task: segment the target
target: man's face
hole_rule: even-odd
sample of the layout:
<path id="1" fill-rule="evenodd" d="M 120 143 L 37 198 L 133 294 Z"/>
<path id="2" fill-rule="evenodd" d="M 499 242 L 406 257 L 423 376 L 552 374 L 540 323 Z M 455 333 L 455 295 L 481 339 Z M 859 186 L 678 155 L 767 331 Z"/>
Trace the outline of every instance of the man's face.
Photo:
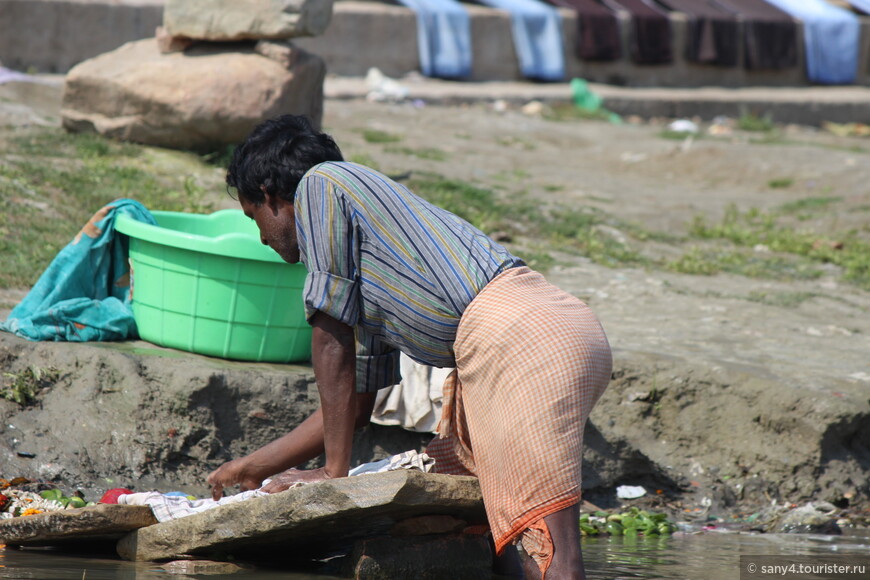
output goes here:
<path id="1" fill-rule="evenodd" d="M 246 216 L 254 220 L 260 231 L 261 242 L 276 251 L 283 260 L 289 263 L 299 263 L 300 255 L 296 232 L 295 209 L 292 203 L 275 196 L 267 194 L 263 204 L 257 205 L 240 198 L 241 207 Z"/>

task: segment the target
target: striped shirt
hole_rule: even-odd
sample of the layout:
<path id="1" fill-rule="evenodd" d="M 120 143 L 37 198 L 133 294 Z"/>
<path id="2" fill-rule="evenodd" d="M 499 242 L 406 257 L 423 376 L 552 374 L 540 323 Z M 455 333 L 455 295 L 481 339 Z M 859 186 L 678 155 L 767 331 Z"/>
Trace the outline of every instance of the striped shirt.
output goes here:
<path id="1" fill-rule="evenodd" d="M 468 305 L 490 280 L 506 269 L 522 265 L 522 261 L 467 222 L 449 212 L 435 206 L 380 173 L 355 163 L 324 162 L 309 170 L 299 184 L 295 197 L 296 225 L 300 256 L 308 271 L 303 294 L 308 319 L 318 310 L 354 328 L 357 345 L 357 391 L 368 392 L 400 382 L 398 355 L 400 350 L 423 364 L 440 367 L 455 366 L 453 344 L 460 318 Z"/>

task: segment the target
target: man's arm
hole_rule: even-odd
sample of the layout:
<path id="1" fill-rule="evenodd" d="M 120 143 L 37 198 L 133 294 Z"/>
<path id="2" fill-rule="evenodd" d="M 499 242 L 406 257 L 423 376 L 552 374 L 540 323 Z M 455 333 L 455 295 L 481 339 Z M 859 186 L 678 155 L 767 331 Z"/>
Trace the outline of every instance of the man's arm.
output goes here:
<path id="1" fill-rule="evenodd" d="M 323 469 L 324 479 L 346 476 L 349 470 L 351 450 L 357 410 L 356 397 L 356 367 L 354 331 L 351 327 L 321 312 L 317 312 L 312 319 L 313 332 L 312 339 L 312 360 L 318 388 L 320 394 L 326 463 Z"/>
<path id="2" fill-rule="evenodd" d="M 245 457 L 228 462 L 208 476 L 214 499 L 220 498 L 224 486 L 240 484 L 242 490 L 258 488 L 264 479 L 285 470 L 263 489 L 272 493 L 283 490 L 295 481 L 313 481 L 348 475 L 353 429 L 368 425 L 375 399 L 375 393 L 355 393 L 355 342 L 352 328 L 321 312 L 317 312 L 312 319 L 312 360 L 321 400 L 321 407 L 294 430 Z M 326 467 L 317 470 L 305 471 L 290 469 L 321 454 L 326 450 Z"/>

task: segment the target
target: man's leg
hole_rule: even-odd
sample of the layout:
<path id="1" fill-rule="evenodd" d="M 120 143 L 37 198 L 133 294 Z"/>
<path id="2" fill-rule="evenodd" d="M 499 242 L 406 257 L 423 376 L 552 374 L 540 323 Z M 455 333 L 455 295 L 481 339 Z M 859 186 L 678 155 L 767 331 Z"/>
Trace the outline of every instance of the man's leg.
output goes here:
<path id="1" fill-rule="evenodd" d="M 549 529 L 553 544 L 553 557 L 544 580 L 585 580 L 585 574 L 580 546 L 579 517 L 579 504 L 575 504 L 545 517 L 544 521 Z"/>

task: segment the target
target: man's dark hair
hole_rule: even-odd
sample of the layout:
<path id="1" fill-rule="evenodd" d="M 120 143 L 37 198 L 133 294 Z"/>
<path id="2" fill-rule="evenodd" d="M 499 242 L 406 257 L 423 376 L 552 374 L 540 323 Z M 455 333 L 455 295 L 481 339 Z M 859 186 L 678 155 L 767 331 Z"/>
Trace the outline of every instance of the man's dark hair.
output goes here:
<path id="1" fill-rule="evenodd" d="M 266 121 L 256 127 L 243 143 L 236 148 L 227 171 L 226 182 L 229 187 L 235 188 L 240 198 L 257 205 L 264 202 L 264 191 L 291 202 L 295 199 L 296 189 L 302 177 L 312 167 L 325 161 L 344 161 L 340 149 L 329 135 L 315 130 L 305 116 L 284 115 Z"/>

